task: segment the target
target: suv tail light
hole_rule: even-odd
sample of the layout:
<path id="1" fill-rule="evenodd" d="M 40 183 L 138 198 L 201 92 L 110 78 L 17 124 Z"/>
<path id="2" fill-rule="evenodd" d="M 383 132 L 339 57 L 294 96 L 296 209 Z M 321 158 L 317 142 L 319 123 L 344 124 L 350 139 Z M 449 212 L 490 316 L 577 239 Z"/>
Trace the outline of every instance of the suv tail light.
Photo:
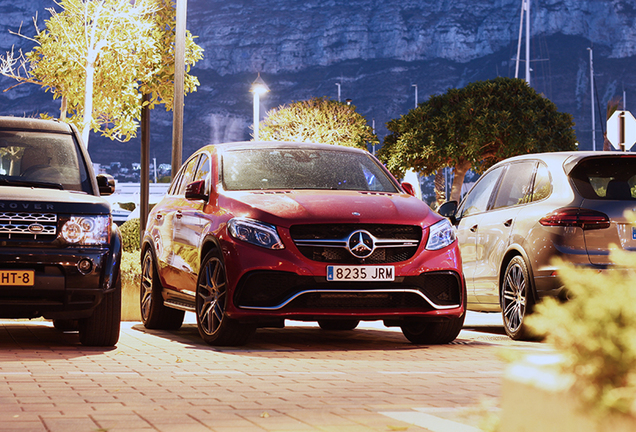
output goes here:
<path id="1" fill-rule="evenodd" d="M 551 213 L 539 220 L 539 223 L 544 226 L 571 226 L 580 227 L 585 230 L 610 228 L 610 221 L 608 216 L 601 212 L 593 210 L 574 208 L 562 208 Z"/>

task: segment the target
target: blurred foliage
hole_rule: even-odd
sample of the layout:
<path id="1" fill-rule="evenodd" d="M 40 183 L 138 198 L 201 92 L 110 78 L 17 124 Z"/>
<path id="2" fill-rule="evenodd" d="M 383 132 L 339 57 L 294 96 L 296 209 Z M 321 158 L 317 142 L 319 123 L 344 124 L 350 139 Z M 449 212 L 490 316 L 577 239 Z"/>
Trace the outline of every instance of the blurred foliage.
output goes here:
<path id="1" fill-rule="evenodd" d="M 122 236 L 122 245 L 125 252 L 140 252 L 140 218 L 132 218 L 123 223 L 120 227 L 120 231 Z"/>
<path id="2" fill-rule="evenodd" d="M 268 112 L 259 131 L 260 140 L 269 141 L 309 142 L 356 147 L 366 150 L 368 145 L 376 145 L 380 142 L 364 117 L 355 111 L 355 106 L 335 101 L 324 97 L 294 102 L 287 106 L 283 105 Z"/>
<path id="3" fill-rule="evenodd" d="M 557 112 L 557 106 L 530 87 L 521 79 L 497 78 L 493 80 L 474 82 L 461 89 L 451 88 L 443 95 L 434 95 L 398 119 L 391 120 L 387 126 L 391 133 L 385 139 L 378 156 L 397 178 L 401 178 L 406 170 L 413 169 L 423 175 L 430 175 L 445 167 L 453 167 L 456 174 L 450 199 L 458 200 L 465 174 L 471 169 L 480 174 L 494 164 L 509 157 L 521 154 L 575 149 L 574 123 L 571 114 Z"/>
<path id="4" fill-rule="evenodd" d="M 564 303 L 549 297 L 536 306 L 535 314 L 528 317 L 528 325 L 538 332 L 547 335 L 547 339 L 564 357 L 563 370 L 576 376 L 575 388 L 585 403 L 599 414 L 614 412 L 636 415 L 636 288 L 636 254 L 617 249 L 611 256 L 612 260 L 619 268 L 600 273 L 592 269 L 582 269 L 567 263 L 559 262 L 559 275 L 572 299 Z"/>

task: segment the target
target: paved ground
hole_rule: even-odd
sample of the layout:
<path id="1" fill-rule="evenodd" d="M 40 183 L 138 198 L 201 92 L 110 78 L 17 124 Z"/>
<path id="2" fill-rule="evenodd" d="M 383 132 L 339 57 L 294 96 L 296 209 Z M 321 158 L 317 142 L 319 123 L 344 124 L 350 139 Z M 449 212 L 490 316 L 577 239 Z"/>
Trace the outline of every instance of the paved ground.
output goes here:
<path id="1" fill-rule="evenodd" d="M 500 354 L 547 351 L 545 344 L 512 342 L 502 334 L 499 316 L 471 314 L 458 340 L 446 346 L 413 346 L 397 331 L 374 325 L 366 325 L 352 332 L 327 332 L 305 323 L 294 323 L 286 329 L 260 330 L 247 346 L 233 349 L 209 347 L 200 341 L 195 325 L 190 322 L 175 332 L 148 331 L 139 322 L 124 323 L 118 348 L 107 350 L 81 347 L 76 334 L 57 332 L 48 322 L 0 321 L 0 431 L 48 431 L 52 432 L 95 431 L 172 431 L 183 432 L 216 431 L 427 431 L 473 432 L 485 414 L 479 405 L 490 402 L 496 406 L 505 363 Z"/>

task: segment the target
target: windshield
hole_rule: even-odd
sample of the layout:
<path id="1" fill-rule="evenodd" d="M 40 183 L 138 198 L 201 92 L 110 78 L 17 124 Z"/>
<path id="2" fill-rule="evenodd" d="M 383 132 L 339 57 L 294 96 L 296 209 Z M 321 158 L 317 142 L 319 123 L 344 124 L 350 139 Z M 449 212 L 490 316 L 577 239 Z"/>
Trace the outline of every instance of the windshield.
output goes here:
<path id="1" fill-rule="evenodd" d="M 78 157 L 78 149 L 72 135 L 48 132 L 0 131 L 0 185 L 35 187 L 46 187 L 90 192 L 86 168 Z"/>
<path id="2" fill-rule="evenodd" d="M 286 149 L 245 149 L 229 151 L 222 158 L 222 177 L 225 190 L 275 190 L 284 189 L 288 190 L 299 189 L 349 190 L 388 192 L 394 193 L 398 191 L 396 186 L 374 159 L 367 154 L 333 150 L 300 149 L 296 148 Z"/>

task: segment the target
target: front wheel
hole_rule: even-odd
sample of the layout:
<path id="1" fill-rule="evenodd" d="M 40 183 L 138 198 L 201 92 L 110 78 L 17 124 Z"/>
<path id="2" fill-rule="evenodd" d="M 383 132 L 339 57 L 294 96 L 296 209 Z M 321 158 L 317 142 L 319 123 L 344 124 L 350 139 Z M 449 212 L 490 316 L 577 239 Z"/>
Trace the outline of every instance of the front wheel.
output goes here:
<path id="1" fill-rule="evenodd" d="M 411 319 L 406 321 L 401 327 L 404 336 L 411 342 L 415 344 L 446 344 L 454 341 L 462 329 L 465 317 L 465 313 L 460 317 L 447 318 L 446 320 L 437 322 L 429 322 L 424 319 Z"/>
<path id="2" fill-rule="evenodd" d="M 216 249 L 209 252 L 205 257 L 199 273 L 196 292 L 196 309 L 197 327 L 202 338 L 207 344 L 219 346 L 236 346 L 245 344 L 249 338 L 255 331 L 255 327 L 240 323 L 228 317 L 226 311 L 229 300 L 228 298 L 226 272 L 221 253 Z"/>
<path id="3" fill-rule="evenodd" d="M 102 300 L 93 311 L 92 316 L 82 319 L 78 322 L 80 342 L 86 346 L 114 346 L 118 341 L 120 332 L 121 312 L 121 280 L 118 276 L 115 286 L 115 290 L 103 296 Z"/>
<path id="4" fill-rule="evenodd" d="M 529 272 L 526 263 L 520 256 L 515 256 L 509 263 L 506 269 L 503 281 L 502 292 L 502 312 L 504 327 L 507 334 L 512 340 L 531 340 L 532 336 L 526 322 L 526 317 L 532 312 L 533 304 L 533 299 L 530 293 L 530 283 Z"/>

